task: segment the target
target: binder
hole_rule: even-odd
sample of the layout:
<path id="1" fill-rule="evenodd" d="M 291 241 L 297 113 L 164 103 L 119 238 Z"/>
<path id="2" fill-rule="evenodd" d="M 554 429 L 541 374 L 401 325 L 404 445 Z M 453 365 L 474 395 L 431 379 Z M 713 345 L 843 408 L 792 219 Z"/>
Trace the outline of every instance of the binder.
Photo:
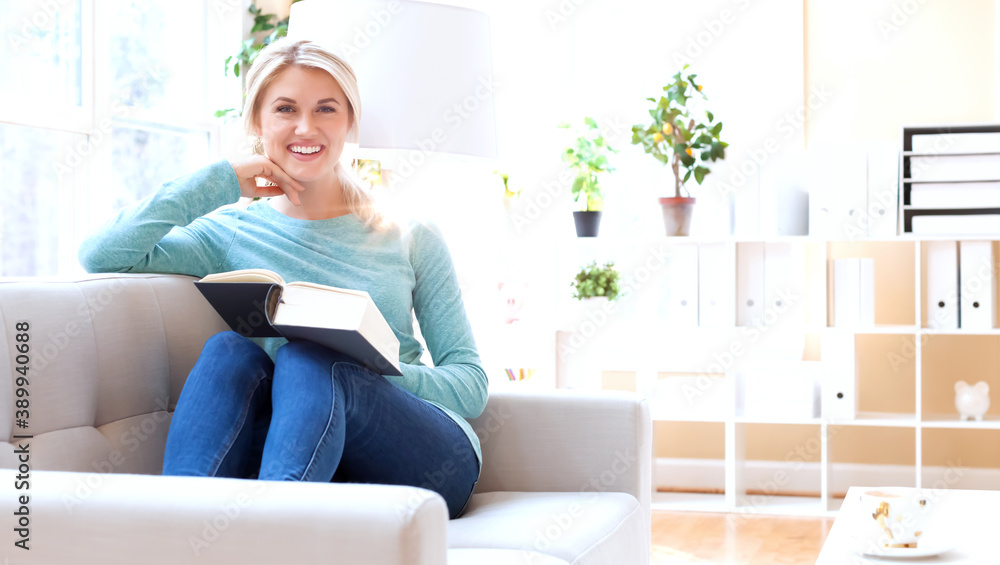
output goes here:
<path id="1" fill-rule="evenodd" d="M 807 153 L 801 150 L 786 149 L 770 157 L 760 168 L 760 231 L 760 236 L 765 238 L 777 236 L 796 235 L 808 235 L 809 207 Z"/>
<path id="2" fill-rule="evenodd" d="M 1000 155 L 937 155 L 924 157 L 910 156 L 910 178 L 915 180 L 936 181 L 1000 180 Z"/>
<path id="3" fill-rule="evenodd" d="M 874 259 L 868 258 L 845 258 L 834 260 L 834 311 L 833 326 L 840 328 L 869 328 L 874 326 Z"/>
<path id="4" fill-rule="evenodd" d="M 736 308 L 737 326 L 756 326 L 763 325 L 763 319 L 765 304 L 764 259 L 764 244 L 760 242 L 742 242 L 737 244 L 737 301 Z"/>
<path id="5" fill-rule="evenodd" d="M 878 143 L 871 145 L 868 152 L 867 179 L 867 207 L 866 212 L 868 236 L 874 238 L 887 238 L 897 235 L 897 215 L 899 191 L 899 150 L 896 143 Z"/>
<path id="6" fill-rule="evenodd" d="M 927 281 L 926 303 L 927 309 L 927 324 L 929 328 L 946 330 L 959 328 L 958 283 L 958 247 L 956 241 L 926 241 L 927 257 L 926 277 Z"/>
<path id="7" fill-rule="evenodd" d="M 698 257 L 698 248 L 696 244 L 672 244 L 668 251 L 662 290 L 661 313 L 672 327 L 696 327 L 698 323 L 698 282 L 699 278 Z"/>
<path id="8" fill-rule="evenodd" d="M 1000 182 L 931 183 L 914 183 L 910 189 L 910 204 L 915 207 L 936 208 L 948 208 L 967 207 L 971 208 L 1000 207 Z"/>
<path id="9" fill-rule="evenodd" d="M 960 272 L 959 276 L 960 290 L 960 324 L 962 329 L 971 330 L 989 330 L 995 327 L 995 317 L 993 301 L 995 281 L 992 245 L 991 241 L 960 241 L 959 249 Z"/>
<path id="10" fill-rule="evenodd" d="M 788 243 L 770 242 L 764 244 L 764 264 L 765 308 L 763 314 L 764 324 L 779 322 L 783 325 L 798 328 L 805 324 L 805 265 L 804 246 Z"/>
<path id="11" fill-rule="evenodd" d="M 867 152 L 845 144 L 832 144 L 810 150 L 808 159 L 809 199 L 809 233 L 825 239 L 844 240 L 863 239 L 867 233 L 867 222 L 863 217 L 867 209 Z"/>
<path id="12" fill-rule="evenodd" d="M 854 420 L 857 416 L 857 359 L 855 349 L 855 335 L 851 332 L 830 331 L 822 335 L 820 358 L 823 365 L 821 392 L 821 405 L 822 417 L 827 420 Z"/>
<path id="13" fill-rule="evenodd" d="M 730 325 L 732 321 L 728 318 L 730 310 L 731 297 L 725 273 L 730 272 L 731 267 L 727 265 L 729 257 L 725 243 L 701 243 L 698 248 L 698 298 L 699 304 L 698 321 L 700 326 L 711 327 L 725 327 Z"/>

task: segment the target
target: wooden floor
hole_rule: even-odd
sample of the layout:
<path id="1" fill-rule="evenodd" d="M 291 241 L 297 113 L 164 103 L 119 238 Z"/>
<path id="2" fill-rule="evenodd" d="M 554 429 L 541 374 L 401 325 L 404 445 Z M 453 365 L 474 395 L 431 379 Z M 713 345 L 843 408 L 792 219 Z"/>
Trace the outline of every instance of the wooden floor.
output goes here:
<path id="1" fill-rule="evenodd" d="M 767 565 L 804 564 L 813 565 L 833 523 L 834 518 L 815 518 L 755 516 L 693 512 L 652 511 L 652 565 L 706 564 L 727 565 Z"/>

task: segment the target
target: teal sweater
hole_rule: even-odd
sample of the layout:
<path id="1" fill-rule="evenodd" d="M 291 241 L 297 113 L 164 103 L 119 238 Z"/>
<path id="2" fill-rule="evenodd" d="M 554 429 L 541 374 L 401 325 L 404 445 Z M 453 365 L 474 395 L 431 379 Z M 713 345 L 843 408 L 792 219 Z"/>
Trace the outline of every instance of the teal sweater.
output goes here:
<path id="1" fill-rule="evenodd" d="M 439 232 L 423 224 L 395 225 L 383 230 L 368 228 L 353 214 L 317 221 L 294 219 L 275 210 L 265 201 L 257 201 L 245 209 L 217 209 L 240 199 L 239 182 L 230 164 L 224 160 L 162 185 L 154 194 L 125 209 L 82 243 L 77 257 L 88 272 L 171 273 L 203 277 L 212 273 L 251 268 L 266 268 L 275 271 L 287 282 L 302 281 L 367 291 L 400 341 L 399 358 L 403 375 L 384 377 L 441 409 L 464 430 L 482 462 L 479 439 L 465 418 L 475 418 L 484 410 L 487 398 L 487 382 L 464 306 L 450 254 Z M 420 360 L 423 349 L 414 334 L 414 312 L 435 366 L 424 366 Z M 278 348 L 288 340 L 281 338 L 255 338 L 273 360 Z"/>

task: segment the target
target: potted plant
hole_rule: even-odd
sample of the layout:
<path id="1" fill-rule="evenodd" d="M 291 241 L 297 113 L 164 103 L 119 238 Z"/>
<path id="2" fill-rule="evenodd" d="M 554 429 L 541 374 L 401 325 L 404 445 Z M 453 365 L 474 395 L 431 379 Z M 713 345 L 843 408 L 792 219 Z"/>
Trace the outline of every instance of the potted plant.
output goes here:
<path id="1" fill-rule="evenodd" d="M 598 266 L 595 260 L 581 269 L 571 284 L 574 290 L 574 298 L 581 300 L 592 298 L 605 298 L 609 300 L 615 300 L 619 293 L 620 274 L 614 267 L 614 262 L 607 262 L 602 266 Z"/>
<path id="2" fill-rule="evenodd" d="M 686 189 L 684 185 L 692 176 L 699 186 L 710 172 L 709 163 L 723 159 L 728 144 L 720 139 L 723 123 L 715 121 L 715 116 L 706 109 L 702 111 L 697 107 L 697 103 L 708 98 L 702 91 L 703 87 L 697 83 L 695 74 L 682 75 L 689 65 L 685 66 L 673 76 L 673 81 L 663 87 L 665 94 L 657 98 L 646 98 L 656 106 L 649 110 L 653 122 L 648 125 L 633 125 L 632 143 L 643 147 L 644 151 L 672 169 L 675 180 L 673 197 L 659 198 L 668 235 L 689 235 L 691 216 L 695 200 Z"/>
<path id="3" fill-rule="evenodd" d="M 563 161 L 576 172 L 571 191 L 575 202 L 580 203 L 581 210 L 573 212 L 578 237 L 597 237 L 603 206 L 603 191 L 600 175 L 615 170 L 608 165 L 608 154 L 618 152 L 607 144 L 595 120 L 590 117 L 584 117 L 586 129 L 580 132 L 573 145 L 565 149 L 562 156 Z M 570 128 L 569 124 L 559 124 L 563 128 Z"/>

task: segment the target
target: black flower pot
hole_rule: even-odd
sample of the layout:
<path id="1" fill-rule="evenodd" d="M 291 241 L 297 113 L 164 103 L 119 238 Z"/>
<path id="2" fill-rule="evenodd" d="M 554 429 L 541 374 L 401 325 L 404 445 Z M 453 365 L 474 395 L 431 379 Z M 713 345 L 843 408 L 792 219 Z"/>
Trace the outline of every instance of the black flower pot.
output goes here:
<path id="1" fill-rule="evenodd" d="M 573 213 L 577 236 L 580 237 L 596 237 L 598 234 L 602 212 L 600 211 L 574 211 Z"/>

